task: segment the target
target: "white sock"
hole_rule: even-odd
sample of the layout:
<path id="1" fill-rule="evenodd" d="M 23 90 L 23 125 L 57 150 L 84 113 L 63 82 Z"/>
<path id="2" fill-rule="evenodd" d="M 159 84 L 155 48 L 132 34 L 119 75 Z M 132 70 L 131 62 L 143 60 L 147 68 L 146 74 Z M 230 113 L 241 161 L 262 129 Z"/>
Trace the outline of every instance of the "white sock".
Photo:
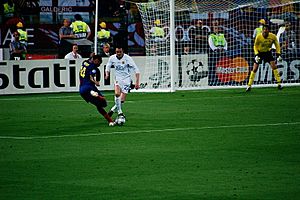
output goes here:
<path id="1" fill-rule="evenodd" d="M 116 112 L 117 106 L 115 105 L 110 109 L 112 112 Z"/>
<path id="2" fill-rule="evenodd" d="M 116 97 L 115 95 L 115 105 L 117 109 L 118 114 L 122 113 L 121 104 L 121 98 L 120 97 Z"/>

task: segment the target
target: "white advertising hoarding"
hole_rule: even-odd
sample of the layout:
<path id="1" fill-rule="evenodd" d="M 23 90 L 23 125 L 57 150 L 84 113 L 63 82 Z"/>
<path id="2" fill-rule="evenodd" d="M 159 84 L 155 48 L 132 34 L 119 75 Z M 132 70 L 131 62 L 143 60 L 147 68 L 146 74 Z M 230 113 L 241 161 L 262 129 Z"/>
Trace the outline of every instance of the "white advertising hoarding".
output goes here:
<path id="1" fill-rule="evenodd" d="M 32 60 L 10 61 L 0 61 L 0 95 L 15 94 L 38 93 L 65 92 L 77 92 L 79 88 L 79 76 L 78 76 L 82 61 L 86 59 L 69 60 L 61 59 L 54 60 Z M 104 71 L 108 58 L 103 58 L 103 62 L 99 68 L 101 75 L 99 90 L 113 90 L 114 76 L 114 69 L 111 70 L 110 81 L 104 81 Z M 144 73 L 145 57 L 137 57 L 133 59 L 139 67 L 142 75 Z M 141 82 L 144 82 L 143 76 L 141 76 Z"/>
<path id="2" fill-rule="evenodd" d="M 10 61 L 0 61 L 0 95 L 16 94 L 37 93 L 68 92 L 77 92 L 79 88 L 79 72 L 83 59 L 72 60 L 58 59 L 53 60 L 32 60 Z M 141 90 L 153 90 L 161 87 L 168 88 L 170 84 L 170 56 L 158 56 L 152 57 L 138 56 L 140 57 L 132 57 L 140 70 L 141 78 L 140 82 Z M 179 87 L 181 85 L 207 85 L 207 55 L 198 56 L 190 55 L 188 56 L 182 56 L 181 61 L 180 68 L 176 70 L 175 84 Z M 108 58 L 103 58 L 103 62 L 99 68 L 100 70 L 100 83 L 99 90 L 113 90 L 114 76 L 114 69 L 112 68 L 109 82 L 104 80 L 104 71 Z M 135 81 L 135 77 L 133 76 L 133 81 Z"/>

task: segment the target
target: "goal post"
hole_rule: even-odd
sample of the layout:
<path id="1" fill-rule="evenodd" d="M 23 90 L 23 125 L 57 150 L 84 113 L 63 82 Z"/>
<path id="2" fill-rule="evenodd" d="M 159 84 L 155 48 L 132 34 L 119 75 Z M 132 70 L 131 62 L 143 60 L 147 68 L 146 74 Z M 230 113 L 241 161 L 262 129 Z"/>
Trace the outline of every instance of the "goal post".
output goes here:
<path id="1" fill-rule="evenodd" d="M 259 1 L 253 0 L 183 0 L 159 0 L 146 3 L 136 3 L 140 13 L 144 29 L 146 54 L 145 69 L 142 75 L 146 86 L 144 90 L 164 91 L 187 90 L 210 88 L 246 87 L 249 75 L 252 69 L 254 58 L 253 44 L 255 32 L 260 30 L 261 19 L 271 26 L 271 32 L 276 35 L 280 43 L 283 61 L 277 63 L 281 78 L 284 84 L 295 85 L 300 85 L 300 37 L 300 21 L 299 17 L 300 7 L 300 0 L 289 0 L 271 1 L 263 0 Z M 255 77 L 253 87 L 271 86 L 275 84 L 275 79 L 269 63 L 262 63 Z M 277 58 L 274 51 L 274 58 Z"/>

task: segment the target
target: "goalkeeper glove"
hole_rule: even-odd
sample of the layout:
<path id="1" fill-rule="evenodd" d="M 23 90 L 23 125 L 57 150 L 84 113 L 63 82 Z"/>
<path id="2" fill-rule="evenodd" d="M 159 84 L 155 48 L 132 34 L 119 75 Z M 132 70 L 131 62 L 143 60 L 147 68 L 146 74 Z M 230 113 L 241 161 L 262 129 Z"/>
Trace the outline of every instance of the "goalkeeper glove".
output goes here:
<path id="1" fill-rule="evenodd" d="M 261 59 L 257 54 L 255 57 L 255 61 L 258 65 L 260 63 Z"/>
<path id="2" fill-rule="evenodd" d="M 280 54 L 277 54 L 277 62 L 282 62 L 282 58 Z"/>

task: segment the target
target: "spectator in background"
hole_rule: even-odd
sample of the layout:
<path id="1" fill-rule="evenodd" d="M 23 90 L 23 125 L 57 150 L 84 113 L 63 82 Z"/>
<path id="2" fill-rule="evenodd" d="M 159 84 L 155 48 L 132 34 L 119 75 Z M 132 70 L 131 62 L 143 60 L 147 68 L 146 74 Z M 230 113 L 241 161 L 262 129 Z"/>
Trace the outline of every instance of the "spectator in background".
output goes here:
<path id="1" fill-rule="evenodd" d="M 214 52 L 223 52 L 227 50 L 227 42 L 223 33 L 220 32 L 221 30 L 219 26 L 215 26 L 217 27 L 213 27 L 213 31 L 209 36 L 208 41 L 210 49 Z"/>
<path id="2" fill-rule="evenodd" d="M 153 22 L 154 24 L 152 28 L 151 28 L 149 32 L 150 36 L 150 47 L 151 55 L 161 55 L 163 51 L 164 52 L 166 51 L 165 46 L 165 32 L 163 28 L 162 29 L 161 21 L 158 19 L 157 19 Z"/>
<path id="3" fill-rule="evenodd" d="M 79 14 L 75 14 L 74 18 L 75 20 L 71 25 L 70 27 L 73 29 L 73 32 L 76 38 L 79 39 L 88 39 L 90 37 L 91 33 L 90 27 L 84 22 L 81 20 L 83 20 L 81 15 Z"/>
<path id="4" fill-rule="evenodd" d="M 74 36 L 73 31 L 71 27 L 70 26 L 70 20 L 68 19 L 64 19 L 63 21 L 63 25 L 59 30 L 59 38 L 60 40 L 65 39 L 75 38 L 75 34 Z"/>
<path id="5" fill-rule="evenodd" d="M 72 59 L 70 60 L 75 59 L 79 59 L 83 57 L 78 53 L 78 46 L 77 44 L 73 44 L 72 49 L 72 51 L 65 56 L 65 59 Z"/>
<path id="6" fill-rule="evenodd" d="M 14 17 L 16 8 L 15 9 L 15 5 L 13 1 L 11 0 L 3 1 L 5 0 L 3 0 L 2 7 L 3 12 L 4 20 L 5 21 L 13 17 Z"/>
<path id="7" fill-rule="evenodd" d="M 20 34 L 20 38 L 19 39 L 21 43 L 23 43 L 27 48 L 28 42 L 28 38 L 27 33 L 24 29 L 23 24 L 22 22 L 18 22 L 16 25 L 18 33 Z"/>
<path id="8" fill-rule="evenodd" d="M 0 10 L 0 22 L 3 26 L 2 25 L 1 29 L 5 30 L 9 29 L 13 31 L 16 30 L 16 24 L 21 21 L 23 21 L 23 20 L 20 16 L 19 18 L 20 13 L 20 9 L 16 3 L 14 2 L 18 2 L 15 0 L 3 0 L 1 1 Z"/>
<path id="9" fill-rule="evenodd" d="M 284 59 L 290 62 L 295 59 L 297 58 L 297 50 L 296 41 L 297 37 L 295 32 L 291 27 L 291 22 L 287 22 L 286 21 L 284 29 L 285 28 L 283 33 L 280 34 L 279 41 L 281 46 L 282 56 Z"/>
<path id="10" fill-rule="evenodd" d="M 150 29 L 150 35 L 152 39 L 154 42 L 158 42 L 163 41 L 165 36 L 165 32 L 163 28 L 161 26 L 161 21 L 158 19 L 157 18 L 154 22 L 154 26 Z"/>
<path id="11" fill-rule="evenodd" d="M 100 52 L 99 53 L 100 56 L 103 57 L 110 57 L 113 53 L 111 50 L 110 45 L 107 43 L 105 43 L 102 48 Z"/>
<path id="12" fill-rule="evenodd" d="M 218 27 L 219 25 L 219 21 L 217 20 L 213 20 L 212 23 L 212 28 Z"/>
<path id="13" fill-rule="evenodd" d="M 110 31 L 106 30 L 107 27 L 105 22 L 102 22 L 98 25 L 100 26 L 100 30 L 97 33 L 98 43 L 99 43 L 101 47 L 106 43 L 112 43 L 112 38 L 110 34 Z"/>
<path id="14" fill-rule="evenodd" d="M 266 23 L 267 22 L 263 19 L 260 19 L 258 23 L 259 23 L 259 27 L 256 28 L 253 33 L 253 38 L 255 41 L 256 36 L 261 33 L 262 33 L 263 27 Z"/>
<path id="15" fill-rule="evenodd" d="M 69 51 L 69 49 L 67 48 L 69 45 L 67 41 L 64 39 L 71 39 L 75 38 L 75 36 L 71 27 L 70 26 L 70 20 L 68 19 L 64 19 L 63 21 L 63 25 L 59 30 L 59 39 L 60 39 L 59 43 L 58 54 L 58 58 L 62 59 L 62 58 L 66 57 L 65 56 Z"/>
<path id="16" fill-rule="evenodd" d="M 195 28 L 195 33 L 196 49 L 194 49 L 198 52 L 207 52 L 208 47 L 207 42 L 207 37 L 208 33 L 207 29 L 203 27 L 203 23 L 202 20 L 197 20 Z"/>
<path id="17" fill-rule="evenodd" d="M 25 60 L 26 58 L 26 52 L 27 54 L 26 46 L 22 43 L 21 43 L 19 39 L 20 35 L 18 31 L 15 31 L 13 34 L 14 39 L 13 40 L 10 44 L 9 46 L 10 48 L 10 60 Z"/>
<path id="18" fill-rule="evenodd" d="M 209 36 L 208 38 L 209 48 L 210 46 L 209 55 L 208 65 L 209 67 L 209 74 L 208 79 L 209 85 L 213 86 L 218 84 L 218 81 L 216 75 L 216 65 L 219 59 L 220 59 L 226 55 L 227 47 L 227 42 L 223 33 L 221 33 L 221 29 L 218 22 L 216 21 L 214 22 L 213 23 L 212 32 Z"/>

